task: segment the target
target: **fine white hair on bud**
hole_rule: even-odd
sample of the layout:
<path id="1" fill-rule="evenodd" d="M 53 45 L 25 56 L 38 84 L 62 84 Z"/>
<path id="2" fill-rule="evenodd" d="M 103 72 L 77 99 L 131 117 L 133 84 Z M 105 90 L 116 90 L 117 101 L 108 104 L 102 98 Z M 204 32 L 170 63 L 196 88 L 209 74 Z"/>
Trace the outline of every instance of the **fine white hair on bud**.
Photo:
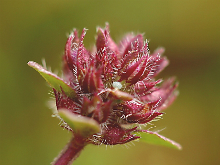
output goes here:
<path id="1" fill-rule="evenodd" d="M 112 86 L 115 88 L 120 89 L 122 88 L 122 84 L 119 82 L 113 82 Z"/>

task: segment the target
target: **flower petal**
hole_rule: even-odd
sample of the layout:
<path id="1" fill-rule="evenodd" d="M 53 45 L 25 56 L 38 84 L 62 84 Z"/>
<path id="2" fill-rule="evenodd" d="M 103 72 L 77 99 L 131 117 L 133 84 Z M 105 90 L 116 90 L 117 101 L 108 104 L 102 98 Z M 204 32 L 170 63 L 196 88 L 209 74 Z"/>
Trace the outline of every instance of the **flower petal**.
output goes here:
<path id="1" fill-rule="evenodd" d="M 104 29 L 98 28 L 97 31 L 97 37 L 96 42 L 97 52 L 101 52 L 105 50 L 104 49 L 106 46 L 107 35 L 106 37 L 103 30 Z"/>
<path id="2" fill-rule="evenodd" d="M 58 109 L 63 109 L 63 108 L 67 109 L 73 113 L 80 114 L 80 109 L 81 105 L 76 102 L 78 100 L 74 100 L 74 101 L 70 98 L 67 96 L 66 96 L 64 92 L 62 93 L 60 93 L 53 88 L 54 93 L 56 101 L 56 106 L 58 111 L 60 110 Z"/>
<path id="3" fill-rule="evenodd" d="M 55 89 L 59 92 L 61 93 L 63 92 L 69 97 L 72 99 L 75 99 L 76 95 L 76 92 L 66 83 L 60 78 L 56 75 L 50 72 L 45 69 L 40 65 L 35 62 L 31 61 L 30 62 L 29 60 L 28 65 L 33 68 L 40 73 L 43 78 L 48 82 L 51 87 Z"/>
<path id="4" fill-rule="evenodd" d="M 182 149 L 181 145 L 172 140 L 169 139 L 155 132 L 152 132 L 147 130 L 143 130 L 142 132 L 135 133 L 135 135 L 140 136 L 140 141 L 145 142 L 151 144 L 164 146 L 176 149 Z"/>
<path id="5" fill-rule="evenodd" d="M 136 95 L 137 93 L 139 97 L 142 96 L 149 94 L 154 90 L 155 90 L 155 86 L 163 81 L 160 79 L 156 81 L 140 81 L 136 83 L 134 87 Z"/>
<path id="6" fill-rule="evenodd" d="M 101 69 L 97 70 L 94 66 L 92 61 L 90 65 L 90 66 L 86 71 L 85 76 L 83 80 L 81 85 L 84 92 L 87 93 L 92 93 L 101 89 L 105 87 L 104 86 L 101 78 L 101 74 L 102 70 Z"/>
<path id="7" fill-rule="evenodd" d="M 163 52 L 164 54 L 165 49 L 163 48 L 159 48 L 155 50 L 151 56 L 154 60 L 155 58 L 154 64 L 155 62 L 154 66 L 155 65 L 153 69 L 154 70 L 152 75 L 151 73 L 151 77 L 154 77 L 158 75 L 169 63 L 168 59 L 166 57 L 162 57 Z"/>
<path id="8" fill-rule="evenodd" d="M 162 115 L 164 113 L 158 112 L 153 112 L 151 111 L 144 114 L 142 113 L 133 114 L 127 117 L 126 116 L 126 121 L 128 121 L 128 123 L 135 123 L 144 124 L 148 122 L 149 122 L 154 119 L 158 116 Z"/>
<path id="9" fill-rule="evenodd" d="M 173 77 L 163 82 L 163 85 L 162 83 L 161 87 L 149 94 L 140 98 L 143 102 L 158 102 L 156 106 L 158 111 L 161 111 L 170 105 L 175 99 L 178 94 L 178 91 L 175 89 L 178 87 L 178 83 L 175 82 L 175 78 Z"/>
<path id="10" fill-rule="evenodd" d="M 107 125 L 109 126 L 105 127 L 101 136 L 102 136 L 101 142 L 107 145 L 112 145 L 123 144 L 139 138 L 139 136 L 136 136 L 130 133 L 133 132 L 136 128 L 136 127 L 131 129 L 127 129 L 120 127 L 122 126 L 116 125 Z"/>
<path id="11" fill-rule="evenodd" d="M 133 51 L 135 47 L 136 48 L 138 49 L 136 50 L 140 50 L 143 46 L 143 35 L 142 34 L 138 34 L 138 35 L 131 39 L 130 42 L 127 43 L 125 50 L 124 49 L 123 58 L 127 53 L 128 55 L 129 51 Z"/>

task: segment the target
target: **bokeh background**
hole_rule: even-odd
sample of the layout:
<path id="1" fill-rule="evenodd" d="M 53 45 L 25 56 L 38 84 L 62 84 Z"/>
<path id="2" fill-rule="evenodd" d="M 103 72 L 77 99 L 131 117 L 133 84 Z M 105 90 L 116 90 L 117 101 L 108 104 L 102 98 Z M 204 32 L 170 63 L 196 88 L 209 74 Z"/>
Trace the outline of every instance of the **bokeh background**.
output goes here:
<path id="1" fill-rule="evenodd" d="M 150 40 L 150 46 L 151 52 L 159 46 L 167 48 L 165 54 L 170 61 L 170 65 L 157 78 L 175 75 L 179 83 L 180 95 L 173 105 L 167 109 L 163 119 L 154 123 L 156 127 L 151 130 L 158 130 L 165 129 L 160 133 L 182 144 L 182 151 L 135 142 L 134 145 L 108 147 L 102 146 L 87 146 L 75 163 L 77 165 L 87 164 L 94 165 L 111 165 L 115 164 L 138 165 L 220 165 L 220 122 L 219 95 L 220 91 L 219 84 L 220 80 L 219 75 L 220 58 L 219 54 L 220 24 L 220 1 L 214 0 L 139 0 L 133 1 L 113 0 L 109 1 L 97 0 L 39 0 L 35 1 L 23 0 L 0 0 L 0 7 L 0 137 L 0 165 L 43 165 L 49 164 L 69 140 L 72 135 L 58 126 L 59 120 L 51 117 L 51 111 L 46 104 L 51 95 L 47 95 L 50 89 L 37 72 L 27 66 L 27 62 L 31 60 L 41 63 L 42 58 L 46 59 L 48 66 L 52 67 L 53 71 L 61 68 L 61 57 L 68 34 L 74 27 L 80 30 L 85 27 L 89 30 L 85 38 L 85 44 L 88 48 L 92 46 L 95 40 L 95 32 L 98 25 L 105 27 L 105 22 L 109 22 L 112 39 L 118 41 L 126 32 L 145 33 L 146 38 Z"/>

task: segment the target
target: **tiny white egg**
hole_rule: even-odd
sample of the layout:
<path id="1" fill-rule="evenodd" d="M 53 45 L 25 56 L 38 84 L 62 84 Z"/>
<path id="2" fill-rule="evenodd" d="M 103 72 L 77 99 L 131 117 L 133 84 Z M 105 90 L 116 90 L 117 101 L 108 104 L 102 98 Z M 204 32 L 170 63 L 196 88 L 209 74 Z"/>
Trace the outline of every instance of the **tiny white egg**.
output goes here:
<path id="1" fill-rule="evenodd" d="M 120 89 L 122 88 L 122 84 L 119 82 L 113 82 L 112 86 L 115 88 Z"/>

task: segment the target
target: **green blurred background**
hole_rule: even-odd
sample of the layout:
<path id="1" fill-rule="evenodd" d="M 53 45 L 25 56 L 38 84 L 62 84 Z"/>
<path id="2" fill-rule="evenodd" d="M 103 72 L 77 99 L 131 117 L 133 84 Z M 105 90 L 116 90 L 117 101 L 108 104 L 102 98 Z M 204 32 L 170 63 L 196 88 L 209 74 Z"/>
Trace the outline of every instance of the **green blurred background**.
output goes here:
<path id="1" fill-rule="evenodd" d="M 220 1 L 214 0 L 140 0 L 132 1 L 113 0 L 109 1 L 95 0 L 39 0 L 35 1 L 23 0 L 0 0 L 0 73 L 1 77 L 0 84 L 0 164 L 15 165 L 43 165 L 49 164 L 65 145 L 72 135 L 58 126 L 59 120 L 51 117 L 51 112 L 46 105 L 51 90 L 37 72 L 27 66 L 27 62 L 31 60 L 41 63 L 42 58 L 46 59 L 47 64 L 54 70 L 59 70 L 61 66 L 61 57 L 68 34 L 74 27 L 80 30 L 85 27 L 89 30 L 85 38 L 85 44 L 88 48 L 93 45 L 97 25 L 103 26 L 109 21 L 112 38 L 118 42 L 125 32 L 145 33 L 146 38 L 150 40 L 150 46 L 151 52 L 159 46 L 167 48 L 165 54 L 170 61 L 170 65 L 158 77 L 176 76 L 180 84 L 179 88 L 180 94 L 175 102 L 166 112 L 162 120 L 154 123 L 156 127 L 151 130 L 158 130 L 167 128 L 160 133 L 182 144 L 184 150 L 180 151 L 167 148 L 135 142 L 135 146 L 131 145 L 126 145 L 110 147 L 100 146 L 87 146 L 75 163 L 77 165 L 87 164 L 92 165 L 111 165 L 115 164 L 138 165 L 215 165 L 220 164 L 220 122 L 219 95 L 220 91 L 219 84 L 219 72 L 220 58 L 219 54 L 220 22 Z"/>

